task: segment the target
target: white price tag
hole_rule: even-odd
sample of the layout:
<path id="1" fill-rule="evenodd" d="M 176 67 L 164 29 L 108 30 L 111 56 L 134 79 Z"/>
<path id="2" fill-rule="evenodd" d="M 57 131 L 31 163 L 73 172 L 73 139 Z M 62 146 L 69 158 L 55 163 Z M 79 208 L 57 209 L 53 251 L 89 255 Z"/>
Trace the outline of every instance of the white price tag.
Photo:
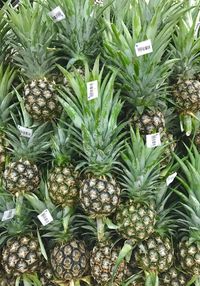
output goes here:
<path id="1" fill-rule="evenodd" d="M 94 99 L 98 97 L 98 81 L 96 80 L 94 81 L 88 82 L 87 85 L 87 94 L 88 100 L 90 100 Z"/>
<path id="2" fill-rule="evenodd" d="M 41 214 L 37 216 L 40 221 L 44 227 L 45 226 L 49 224 L 49 223 L 53 221 L 53 218 L 51 214 L 48 209 L 45 209 Z"/>
<path id="3" fill-rule="evenodd" d="M 146 144 L 148 148 L 153 148 L 159 146 L 161 146 L 161 142 L 160 133 L 156 133 L 154 134 L 146 135 Z"/>
<path id="4" fill-rule="evenodd" d="M 66 17 L 64 13 L 60 7 L 59 6 L 57 7 L 47 14 L 53 19 L 54 22 L 58 22 L 61 21 L 66 18 Z"/>
<path id="5" fill-rule="evenodd" d="M 2 221 L 10 220 L 11 219 L 15 216 L 16 212 L 16 209 L 12 209 L 4 211 L 3 218 L 2 216 Z"/>
<path id="6" fill-rule="evenodd" d="M 136 54 L 138 57 L 143 55 L 148 54 L 153 52 L 152 44 L 151 40 L 145 40 L 147 41 L 140 42 L 135 44 L 135 48 Z"/>
<path id="7" fill-rule="evenodd" d="M 177 175 L 177 172 L 174 173 L 167 177 L 166 182 L 167 186 L 169 186 L 174 180 Z"/>
<path id="8" fill-rule="evenodd" d="M 19 125 L 18 124 L 18 128 L 21 134 L 21 136 L 29 138 L 32 136 L 33 130 L 25 127 L 23 127 Z"/>

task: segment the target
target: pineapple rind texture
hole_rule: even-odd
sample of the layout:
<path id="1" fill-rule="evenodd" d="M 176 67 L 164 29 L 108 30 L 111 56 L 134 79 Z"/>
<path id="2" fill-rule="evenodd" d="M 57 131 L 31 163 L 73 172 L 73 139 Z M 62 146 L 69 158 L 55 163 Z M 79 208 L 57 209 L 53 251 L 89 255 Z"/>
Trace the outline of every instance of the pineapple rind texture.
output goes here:
<path id="1" fill-rule="evenodd" d="M 199 111 L 200 109 L 200 82 L 197 80 L 191 80 L 193 79 L 184 81 L 182 80 L 177 83 L 173 88 L 173 95 L 175 99 L 176 103 L 178 107 L 181 112 L 191 112 L 195 113 Z"/>
<path id="2" fill-rule="evenodd" d="M 198 243 L 190 243 L 189 240 L 182 239 L 179 244 L 179 255 L 180 263 L 183 269 L 189 273 L 193 275 L 200 275 L 200 247 Z"/>
<path id="3" fill-rule="evenodd" d="M 138 267 L 144 270 L 145 271 L 155 271 L 159 273 L 160 272 L 161 273 L 169 269 L 173 262 L 174 256 L 174 252 L 172 244 L 170 239 L 166 237 L 163 238 L 159 236 L 155 236 L 149 238 L 145 241 L 140 242 L 137 247 L 135 254 L 136 264 L 137 262 Z"/>
<path id="4" fill-rule="evenodd" d="M 155 205 L 156 204 L 147 204 L 134 202 L 133 200 L 129 200 L 129 201 L 120 206 L 117 210 L 116 215 L 116 222 L 119 227 L 118 232 L 126 239 L 130 239 L 135 243 L 139 241 L 147 239 L 154 231 L 154 228 L 156 220 L 156 214 L 154 209 Z"/>
<path id="5" fill-rule="evenodd" d="M 46 121 L 54 119 L 60 114 L 61 110 L 61 106 L 59 103 L 55 90 L 54 84 L 45 79 L 44 80 L 40 79 L 41 80 L 33 80 L 30 84 L 26 84 L 24 88 L 24 101 L 25 107 L 30 116 L 36 120 Z"/>
<path id="6" fill-rule="evenodd" d="M 51 252 L 51 256 L 50 254 L 52 268 L 56 277 L 59 279 L 66 281 L 77 279 L 81 278 L 86 271 L 88 267 L 88 258 L 86 249 L 85 244 L 81 241 L 76 240 L 72 240 L 60 245 L 59 244 L 55 245 Z"/>
<path id="7" fill-rule="evenodd" d="M 40 249 L 38 240 L 33 237 L 29 235 L 25 235 L 17 237 L 8 240 L 2 251 L 2 265 L 6 273 L 13 276 L 19 276 L 25 273 L 29 274 L 34 273 L 39 270 L 39 265 L 42 258 L 42 255 Z"/>
<path id="8" fill-rule="evenodd" d="M 64 206 L 68 205 L 72 205 L 77 201 L 78 193 L 78 176 L 76 171 L 71 167 L 67 167 L 63 166 L 65 167 L 56 167 L 51 170 L 49 174 L 48 182 L 48 186 L 49 194 L 52 200 L 56 205 L 60 205 Z"/>
<path id="9" fill-rule="evenodd" d="M 186 286 L 190 279 L 189 278 L 184 272 L 179 270 L 179 268 L 177 268 L 173 265 L 170 269 L 160 275 L 159 279 L 160 283 L 161 286 Z"/>
<path id="10" fill-rule="evenodd" d="M 119 249 L 110 244 L 105 242 L 98 243 L 100 244 L 95 245 L 92 251 L 90 256 L 90 260 L 91 274 L 95 280 L 100 284 L 98 285 L 107 285 L 107 283 L 111 281 L 112 277 L 112 273 L 117 259 L 119 254 Z M 120 283 L 124 280 L 127 268 L 125 260 L 123 260 L 119 266 L 114 280 L 114 284 L 112 285 L 120 285 Z"/>
<path id="11" fill-rule="evenodd" d="M 38 168 L 36 165 L 27 160 L 26 161 L 20 160 L 19 161 L 13 162 L 7 165 L 6 169 L 5 169 L 3 177 L 4 177 L 4 183 L 7 191 L 11 192 L 12 194 L 28 192 L 33 192 L 38 189 L 40 181 L 40 176 Z"/>
<path id="12" fill-rule="evenodd" d="M 109 215 L 114 212 L 119 204 L 120 200 L 120 189 L 117 183 L 112 178 L 111 180 L 103 178 L 92 178 L 90 179 L 86 179 L 84 180 L 80 189 L 80 203 L 85 212 L 91 216 L 95 217 L 96 216 L 105 216 Z"/>
<path id="13" fill-rule="evenodd" d="M 133 118 L 134 125 L 138 128 L 139 128 L 141 134 L 146 135 L 154 133 L 160 133 L 164 132 L 165 126 L 165 121 L 164 116 L 161 112 L 157 110 L 155 111 L 146 109 L 143 113 L 144 114 L 139 115 L 138 113 L 135 114 Z"/>

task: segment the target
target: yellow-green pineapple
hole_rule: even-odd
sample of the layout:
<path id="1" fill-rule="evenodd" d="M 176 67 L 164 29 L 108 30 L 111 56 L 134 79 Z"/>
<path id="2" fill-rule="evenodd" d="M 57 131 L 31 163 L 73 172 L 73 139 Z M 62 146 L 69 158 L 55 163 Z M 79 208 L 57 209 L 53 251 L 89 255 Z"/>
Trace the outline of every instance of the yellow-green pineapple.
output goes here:
<path id="1" fill-rule="evenodd" d="M 74 130 L 74 134 L 76 138 L 76 143 L 75 145 L 77 153 L 81 155 L 80 163 L 78 166 L 84 173 L 83 179 L 80 186 L 79 199 L 83 209 L 89 216 L 96 217 L 107 216 L 114 212 L 118 206 L 120 193 L 121 191 L 117 182 L 112 173 L 117 167 L 119 154 L 123 145 L 123 139 L 124 134 L 123 130 L 124 124 L 118 122 L 118 117 L 122 107 L 122 103 L 119 97 L 119 91 L 114 96 L 114 87 L 115 73 L 107 73 L 103 79 L 104 68 L 99 71 L 99 61 L 97 58 L 93 70 L 90 72 L 87 64 L 85 68 L 85 78 L 81 77 L 78 72 L 71 74 L 65 70 L 61 69 L 66 77 L 72 92 L 66 89 L 59 91 L 62 97 L 60 100 L 65 110 L 68 114 L 75 126 Z M 98 83 L 98 98 L 88 100 L 87 89 L 87 83 L 96 80 Z"/>
<path id="2" fill-rule="evenodd" d="M 25 1 L 20 5 L 18 10 L 14 10 L 12 7 L 7 8 L 8 23 L 14 34 L 14 38 L 10 43 L 10 44 L 15 52 L 12 57 L 14 62 L 19 69 L 24 82 L 24 103 L 27 111 L 31 117 L 39 121 L 48 121 L 56 118 L 60 114 L 61 108 L 58 101 L 55 86 L 55 82 L 51 81 L 50 76 L 51 71 L 55 69 L 56 59 L 55 54 L 51 46 L 54 35 L 54 31 L 51 22 L 47 21 L 46 11 L 43 6 L 37 3 L 32 4 L 28 1 Z"/>
<path id="3" fill-rule="evenodd" d="M 53 158 L 53 166 L 48 175 L 48 188 L 51 199 L 56 205 L 69 206 L 74 204 L 78 200 L 79 192 L 79 186 L 78 173 L 73 165 L 72 160 L 73 150 L 72 145 L 73 147 L 73 141 L 71 132 L 69 127 L 61 122 L 54 126 L 54 135 L 51 141 L 52 142 L 51 146 Z"/>
<path id="4" fill-rule="evenodd" d="M 19 112 L 19 119 L 13 115 L 13 124 L 9 124 L 7 130 L 7 134 L 9 145 L 9 159 L 7 162 L 3 176 L 4 185 L 6 190 L 16 195 L 20 193 L 33 192 L 37 190 L 39 186 L 40 182 L 40 173 L 39 169 L 37 165 L 38 162 L 44 162 L 47 154 L 47 149 L 49 148 L 50 144 L 49 140 L 51 131 L 49 131 L 48 123 L 44 123 L 41 125 L 34 124 L 28 114 L 25 110 L 23 105 L 21 102 L 21 113 Z M 26 128 L 24 134 L 21 130 L 21 128 Z"/>

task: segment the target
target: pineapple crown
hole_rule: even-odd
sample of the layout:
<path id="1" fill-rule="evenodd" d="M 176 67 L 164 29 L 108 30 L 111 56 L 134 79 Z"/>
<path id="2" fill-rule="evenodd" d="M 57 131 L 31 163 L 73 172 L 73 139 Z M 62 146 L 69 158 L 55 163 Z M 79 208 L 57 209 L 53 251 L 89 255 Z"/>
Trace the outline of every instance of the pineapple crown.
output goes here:
<path id="1" fill-rule="evenodd" d="M 2 64 L 0 66 L 0 130 L 4 129 L 5 126 L 8 122 L 10 118 L 10 113 L 11 109 L 16 105 L 12 103 L 13 95 L 14 97 L 14 93 L 15 92 L 11 91 L 13 81 L 14 81 L 16 74 L 16 72 L 8 66 L 5 70 Z"/>
<path id="2" fill-rule="evenodd" d="M 162 156 L 164 151 L 164 146 L 153 148 L 148 148 L 144 142 L 143 138 L 140 135 L 139 130 L 134 131 L 131 127 L 130 130 L 130 142 L 126 142 L 124 151 L 121 153 L 123 167 L 122 178 L 122 185 L 129 196 L 137 200 L 147 202 L 151 199 L 155 199 L 157 195 L 156 190 L 160 184 L 160 172 L 161 174 L 160 164 L 162 160 Z"/>
<path id="3" fill-rule="evenodd" d="M 54 33 L 52 27 L 52 23 L 47 21 L 47 17 L 45 17 L 45 13 L 44 7 L 37 3 L 34 3 L 32 6 L 30 2 L 25 0 L 19 7 L 19 11 L 8 6 L 6 10 L 7 14 L 7 21 L 14 35 L 13 39 L 11 39 L 10 44 L 14 50 L 13 59 L 16 64 L 21 70 L 22 74 L 30 79 L 37 79 L 42 78 L 55 68 L 55 62 L 57 58 L 51 48 L 52 41 L 54 38 Z"/>
<path id="4" fill-rule="evenodd" d="M 85 78 L 81 77 L 78 72 L 71 73 L 60 67 L 68 82 L 71 89 L 58 90 L 61 96 L 60 101 L 68 115 L 71 119 L 75 127 L 73 132 L 75 137 L 74 144 L 78 153 L 82 155 L 83 158 L 78 167 L 97 176 L 110 175 L 111 169 L 116 170 L 118 165 L 117 159 L 123 147 L 123 138 L 125 134 L 123 130 L 126 123 L 121 123 L 117 120 L 123 105 L 119 97 L 119 91 L 114 95 L 114 83 L 116 74 L 112 73 L 109 73 L 103 78 L 104 67 L 99 72 L 99 59 L 98 57 L 91 72 L 89 71 L 88 63 L 85 67 Z M 97 81 L 98 85 L 98 97 L 92 100 L 88 100 L 87 91 L 87 83 L 92 81 Z"/>
<path id="5" fill-rule="evenodd" d="M 81 61 L 85 62 L 98 55 L 100 48 L 102 28 L 98 25 L 98 21 L 101 16 L 102 7 L 93 4 L 91 0 L 84 0 L 86 1 L 78 0 L 75 1 L 71 0 L 49 0 L 47 5 L 50 11 L 59 6 L 65 14 L 65 19 L 54 24 L 56 26 L 58 33 L 58 45 L 61 49 L 66 55 L 69 61 L 68 66 L 72 65 L 77 61 Z"/>
<path id="6" fill-rule="evenodd" d="M 183 188 L 183 191 L 176 189 L 175 192 L 180 196 L 181 202 L 183 209 L 178 212 L 181 217 L 178 222 L 183 226 L 182 231 L 188 233 L 190 238 L 191 238 L 191 242 L 195 241 L 200 242 L 199 238 L 200 230 L 200 155 L 196 147 L 192 143 L 192 148 L 190 149 L 186 146 L 188 154 L 188 158 L 181 159 L 176 155 L 174 155 L 180 166 L 183 173 L 178 178 Z"/>
<path id="7" fill-rule="evenodd" d="M 14 124 L 9 124 L 6 131 L 9 143 L 11 147 L 10 150 L 14 156 L 18 159 L 22 159 L 29 160 L 33 162 L 39 160 L 44 160 L 46 159 L 45 155 L 47 150 L 50 146 L 50 137 L 52 132 L 49 128 L 49 123 L 39 124 L 41 125 L 35 124 L 29 115 L 26 111 L 22 100 L 20 96 L 16 90 L 16 93 L 20 102 L 21 112 L 18 108 L 18 116 L 13 113 L 11 114 Z M 29 132 L 31 132 L 30 136 L 26 136 L 27 128 Z M 21 128 L 25 128 L 25 135 L 21 130 L 20 132 Z"/>
<path id="8" fill-rule="evenodd" d="M 71 129 L 70 126 L 68 128 L 66 123 L 60 121 L 57 125 L 55 123 L 54 126 L 54 134 L 51 139 L 51 146 L 52 152 L 54 159 L 56 165 L 61 166 L 66 164 L 70 162 L 71 161 L 72 147 L 71 141 L 72 135 Z"/>
<path id="9" fill-rule="evenodd" d="M 171 45 L 171 52 L 173 57 L 176 57 L 178 61 L 174 67 L 174 73 L 180 77 L 187 79 L 193 78 L 195 74 L 200 72 L 199 63 L 200 62 L 199 57 L 200 44 L 199 29 L 199 19 L 200 14 L 199 12 L 200 4 L 195 7 L 189 7 L 183 18 L 182 17 L 177 25 L 176 29 L 173 35 L 173 42 Z M 188 7 L 188 3 L 185 3 L 186 7 Z"/>
<path id="10" fill-rule="evenodd" d="M 11 36 L 10 32 L 10 28 L 6 21 L 4 6 L 0 11 L 0 63 L 2 63 L 8 60 L 8 57 L 10 53 L 9 40 Z"/>
<path id="11" fill-rule="evenodd" d="M 174 30 L 177 19 L 183 12 L 179 4 L 175 4 L 170 1 L 156 1 L 152 0 L 150 1 L 132 1 L 131 6 L 131 20 L 127 23 L 122 20 L 120 28 L 116 23 L 108 21 L 105 22 L 106 28 L 104 35 L 104 47 L 105 53 L 104 55 L 111 65 L 120 69 L 119 77 L 123 85 L 123 88 L 129 102 L 141 112 L 143 112 L 144 107 L 160 107 L 164 105 L 163 101 L 168 93 L 167 79 L 171 73 L 173 65 L 177 61 L 174 59 L 167 59 L 165 51 L 171 39 L 171 36 Z M 152 41 L 153 52 L 143 56 L 136 56 L 135 45 L 140 42 L 147 40 L 147 39 Z"/>
<path id="12" fill-rule="evenodd" d="M 8 238 L 13 237 L 19 234 L 26 233 L 31 232 L 29 231 L 33 229 L 33 224 L 31 224 L 32 217 L 30 209 L 26 202 L 24 200 L 23 196 L 19 196 L 15 197 L 5 192 L 1 191 L 0 200 L 0 218 L 1 222 L 0 223 L 1 227 L 3 230 L 1 233 L 0 244 L 1 244 Z"/>
<path id="13" fill-rule="evenodd" d="M 46 184 L 43 180 L 41 183 L 40 192 L 38 195 L 34 194 L 26 194 L 24 195 L 27 200 L 30 204 L 34 213 L 39 215 L 45 211 L 46 210 L 48 210 L 51 215 L 53 220 L 48 224 L 46 225 L 40 225 L 40 231 L 43 237 L 51 238 L 52 241 L 57 241 L 61 242 L 70 240 L 73 232 L 74 232 L 73 224 L 74 216 L 73 218 L 74 210 L 74 209 L 70 207 L 65 206 L 67 207 L 61 208 L 59 207 L 54 205 L 51 201 L 48 193 L 48 189 Z M 37 222 L 38 224 L 38 218 L 37 220 L 36 224 Z"/>

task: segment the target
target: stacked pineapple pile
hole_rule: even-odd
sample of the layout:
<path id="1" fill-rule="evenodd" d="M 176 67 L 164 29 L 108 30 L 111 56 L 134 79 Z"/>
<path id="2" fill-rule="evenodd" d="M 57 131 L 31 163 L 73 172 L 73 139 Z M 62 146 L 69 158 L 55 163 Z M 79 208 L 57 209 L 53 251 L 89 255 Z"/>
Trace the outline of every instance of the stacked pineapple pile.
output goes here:
<path id="1" fill-rule="evenodd" d="M 21 0 L 16 7 L 8 0 L 0 10 L 0 197 L 0 285 L 47 286 L 69 285 L 132 286 L 173 286 L 200 285 L 200 193 L 200 75 L 200 0 L 106 0 L 102 1 L 86 0 Z"/>

